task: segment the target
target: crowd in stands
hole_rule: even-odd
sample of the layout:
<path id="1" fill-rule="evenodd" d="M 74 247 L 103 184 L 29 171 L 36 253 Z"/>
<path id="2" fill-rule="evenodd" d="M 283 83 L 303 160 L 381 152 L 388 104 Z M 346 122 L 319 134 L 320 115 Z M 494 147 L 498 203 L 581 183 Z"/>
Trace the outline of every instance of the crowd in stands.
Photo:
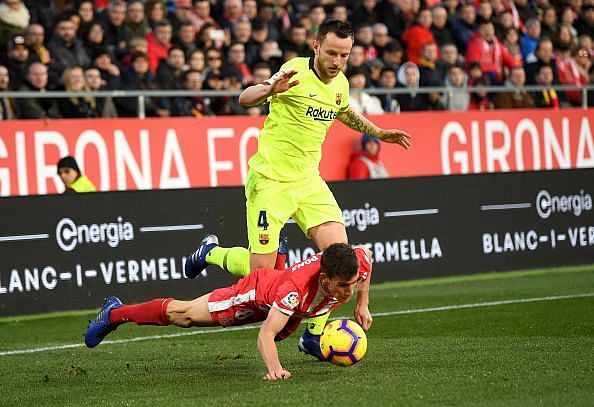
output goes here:
<path id="1" fill-rule="evenodd" d="M 183 89 L 240 90 L 251 84 L 263 82 L 279 69 L 283 62 L 297 56 L 312 56 L 312 41 L 321 22 L 329 18 L 349 20 L 354 28 L 355 40 L 345 73 L 351 83 L 351 105 L 363 113 L 373 113 L 427 110 L 465 111 L 498 108 L 551 108 L 582 106 L 582 91 L 555 91 L 555 84 L 586 85 L 593 82 L 594 0 L 348 0 L 342 1 L 262 0 L 0 0 L 0 90 L 46 91 L 130 90 Z M 68 98 L 5 98 L 0 92 L 0 118 L 48 118 L 135 117 L 139 114 L 137 98 L 72 97 Z M 145 97 L 146 116 L 154 117 L 240 114 L 259 115 L 267 114 L 266 106 L 246 108 L 240 105 L 237 97 Z M 407 93 L 373 96 L 364 88 L 407 88 Z M 472 92 L 473 86 L 505 86 L 505 93 Z M 537 92 L 527 92 L 520 89 L 524 84 L 537 84 L 546 88 Z M 448 87 L 446 92 L 420 93 L 419 87 Z M 588 94 L 590 106 L 594 96 Z"/>

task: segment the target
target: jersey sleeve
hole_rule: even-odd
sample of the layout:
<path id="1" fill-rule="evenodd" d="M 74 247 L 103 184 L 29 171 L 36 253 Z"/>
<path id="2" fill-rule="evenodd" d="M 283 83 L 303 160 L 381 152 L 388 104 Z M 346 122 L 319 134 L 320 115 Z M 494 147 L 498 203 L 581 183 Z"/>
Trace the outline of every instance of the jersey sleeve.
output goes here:
<path id="1" fill-rule="evenodd" d="M 362 282 L 368 279 L 370 276 L 372 268 L 372 263 L 371 258 L 368 257 L 365 250 L 361 247 L 355 247 L 355 252 L 357 256 L 359 263 L 359 278 L 358 282 Z"/>
<path id="2" fill-rule="evenodd" d="M 278 287 L 273 304 L 271 305 L 275 308 L 286 315 L 291 316 L 294 314 L 302 299 L 302 295 L 301 294 L 293 282 L 289 279 Z"/>

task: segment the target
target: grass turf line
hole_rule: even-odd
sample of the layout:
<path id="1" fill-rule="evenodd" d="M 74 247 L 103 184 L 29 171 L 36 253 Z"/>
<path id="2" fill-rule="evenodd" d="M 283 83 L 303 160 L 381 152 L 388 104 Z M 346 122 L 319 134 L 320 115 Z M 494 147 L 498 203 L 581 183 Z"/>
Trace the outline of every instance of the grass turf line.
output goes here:
<path id="1" fill-rule="evenodd" d="M 256 331 L 242 331 L 140 342 L 93 349 L 67 349 L 47 353 L 3 357 L 0 372 L 4 403 L 19 405 L 55 404 L 64 405 L 98 404 L 163 405 L 227 404 L 252 405 L 306 403 L 336 405 L 535 405 L 591 405 L 593 401 L 594 298 L 589 297 L 546 302 L 511 304 L 497 307 L 451 310 L 447 312 L 401 315 L 376 319 L 370 332 L 368 354 L 360 364 L 351 368 L 340 368 L 324 363 L 318 363 L 296 352 L 297 335 L 279 343 L 281 362 L 295 375 L 291 381 L 279 383 L 267 383 L 260 380 L 264 370 L 255 346 Z M 373 287 L 371 309 L 380 312 L 522 298 L 567 295 L 594 291 L 594 267 L 518 274 L 500 273 L 501 278 L 470 276 L 460 281 L 442 280 L 433 282 L 387 284 Z M 89 315 L 80 314 L 0 322 L 0 348 L 7 349 L 28 345 L 37 346 L 79 341 Z M 153 328 L 124 325 L 108 339 L 121 339 L 144 335 L 180 332 L 177 328 Z M 349 314 L 349 309 L 339 309 L 335 314 Z"/>

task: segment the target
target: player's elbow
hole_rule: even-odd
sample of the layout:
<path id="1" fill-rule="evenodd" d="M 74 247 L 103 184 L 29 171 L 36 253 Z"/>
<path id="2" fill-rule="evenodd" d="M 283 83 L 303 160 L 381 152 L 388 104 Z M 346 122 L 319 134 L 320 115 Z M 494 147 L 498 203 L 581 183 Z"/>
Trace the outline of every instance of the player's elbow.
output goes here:
<path id="1" fill-rule="evenodd" d="M 250 88 L 247 88 L 240 94 L 239 98 L 239 102 L 242 106 L 247 107 L 251 107 L 257 104 L 257 102 L 251 95 Z"/>

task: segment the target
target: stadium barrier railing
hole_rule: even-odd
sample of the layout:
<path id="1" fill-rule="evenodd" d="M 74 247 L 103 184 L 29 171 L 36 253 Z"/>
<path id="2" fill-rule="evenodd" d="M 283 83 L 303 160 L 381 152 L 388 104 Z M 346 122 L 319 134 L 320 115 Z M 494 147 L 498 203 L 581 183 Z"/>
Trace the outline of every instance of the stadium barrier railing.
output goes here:
<path id="1" fill-rule="evenodd" d="M 237 96 L 243 91 L 239 90 L 202 90 L 198 92 L 186 90 L 160 90 L 110 90 L 85 92 L 57 91 L 16 91 L 0 92 L 3 97 L 14 98 L 62 98 L 91 96 L 101 98 L 110 97 L 114 98 L 133 97 L 138 99 L 138 118 L 146 118 L 145 103 L 144 97 L 184 97 L 188 96 L 211 97 L 232 97 Z M 530 85 L 519 88 L 512 88 L 505 86 L 483 86 L 458 88 L 446 87 L 390 88 L 366 88 L 361 90 L 372 95 L 385 95 L 408 94 L 447 93 L 451 96 L 461 89 L 473 93 L 483 92 L 492 93 L 501 93 L 519 90 L 530 92 L 537 92 L 551 87 L 536 85 Z M 555 85 L 551 88 L 557 91 L 581 91 L 581 108 L 588 109 L 588 94 L 594 91 L 594 85 L 581 86 L 569 85 Z"/>

